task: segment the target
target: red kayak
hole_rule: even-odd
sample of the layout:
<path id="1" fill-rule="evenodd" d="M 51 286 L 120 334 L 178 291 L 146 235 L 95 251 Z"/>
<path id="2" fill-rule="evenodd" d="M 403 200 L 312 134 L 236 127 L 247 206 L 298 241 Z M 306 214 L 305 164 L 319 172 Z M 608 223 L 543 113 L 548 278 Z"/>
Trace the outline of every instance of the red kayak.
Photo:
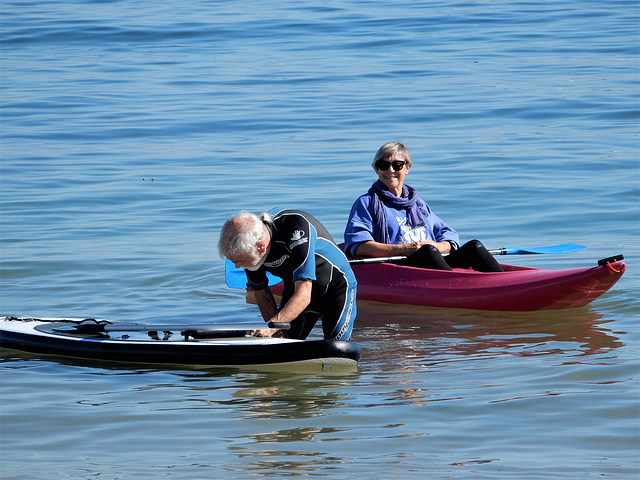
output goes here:
<path id="1" fill-rule="evenodd" d="M 598 266 L 583 268 L 559 270 L 549 270 L 507 265 L 502 265 L 505 272 L 482 273 L 467 269 L 457 269 L 446 271 L 411 267 L 388 263 L 354 264 L 352 268 L 358 282 L 357 298 L 361 300 L 435 307 L 506 311 L 531 311 L 547 309 L 563 309 L 587 305 L 611 288 L 626 271 L 626 263 L 614 259 L 610 261 L 601 261 Z M 281 293 L 282 287 L 282 283 L 270 287 L 274 293 Z"/>

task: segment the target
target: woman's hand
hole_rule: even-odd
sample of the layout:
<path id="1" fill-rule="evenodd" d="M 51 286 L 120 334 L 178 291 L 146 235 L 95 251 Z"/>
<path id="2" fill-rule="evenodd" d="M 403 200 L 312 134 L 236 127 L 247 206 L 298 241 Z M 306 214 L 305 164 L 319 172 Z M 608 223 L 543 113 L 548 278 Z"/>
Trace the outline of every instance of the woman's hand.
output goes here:
<path id="1" fill-rule="evenodd" d="M 451 243 L 447 241 L 439 242 L 428 240 L 421 241 L 403 244 L 386 244 L 373 241 L 364 242 L 359 245 L 355 252 L 357 256 L 366 257 L 383 257 L 400 255 L 409 256 L 425 245 L 433 245 L 441 253 L 449 253 L 451 250 Z"/>
<path id="2" fill-rule="evenodd" d="M 451 252 L 451 243 L 447 241 L 437 242 L 429 240 L 425 240 L 418 242 L 414 242 L 417 246 L 414 252 L 418 250 L 425 245 L 433 245 L 441 254 L 445 254 Z"/>

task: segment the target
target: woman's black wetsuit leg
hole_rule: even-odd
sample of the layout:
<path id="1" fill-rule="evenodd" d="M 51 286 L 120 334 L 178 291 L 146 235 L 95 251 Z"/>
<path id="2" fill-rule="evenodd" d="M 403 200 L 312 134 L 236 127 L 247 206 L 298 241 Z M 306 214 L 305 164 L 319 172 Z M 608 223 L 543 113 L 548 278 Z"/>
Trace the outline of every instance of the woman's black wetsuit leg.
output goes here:
<path id="1" fill-rule="evenodd" d="M 448 265 L 454 268 L 471 268 L 476 271 L 485 272 L 502 272 L 504 271 L 492 254 L 486 249 L 480 241 L 476 240 L 471 240 L 456 250 L 450 253 L 445 259 Z"/>

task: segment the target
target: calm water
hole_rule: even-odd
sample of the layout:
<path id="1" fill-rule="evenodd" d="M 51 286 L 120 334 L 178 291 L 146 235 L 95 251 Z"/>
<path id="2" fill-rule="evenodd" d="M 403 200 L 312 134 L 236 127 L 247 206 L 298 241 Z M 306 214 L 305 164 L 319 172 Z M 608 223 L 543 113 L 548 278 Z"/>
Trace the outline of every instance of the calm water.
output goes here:
<path id="1" fill-rule="evenodd" d="M 0 475 L 4 479 L 235 479 L 302 476 L 331 479 L 518 479 L 637 478 L 640 473 L 639 368 L 640 258 L 639 71 L 639 4 L 635 1 L 520 1 L 426 2 L 378 1 L 47 1 L 3 0 L 1 8 L 1 314 L 166 321 L 245 320 L 258 318 L 257 309 L 242 291 L 227 289 L 217 249 L 218 227 L 235 210 L 291 206 L 311 211 L 340 240 L 350 205 L 375 179 L 369 163 L 378 146 L 389 140 L 404 140 L 415 160 L 407 180 L 464 239 L 479 238 L 489 247 L 530 247 L 572 242 L 589 247 L 573 254 L 507 258 L 513 263 L 548 268 L 587 266 L 604 257 L 623 252 L 630 268 L 612 291 L 588 307 L 569 311 L 511 314 L 419 308 L 361 303 L 354 338 L 364 349 L 359 371 L 320 374 L 112 365 L 3 351 L 2 361 Z"/>

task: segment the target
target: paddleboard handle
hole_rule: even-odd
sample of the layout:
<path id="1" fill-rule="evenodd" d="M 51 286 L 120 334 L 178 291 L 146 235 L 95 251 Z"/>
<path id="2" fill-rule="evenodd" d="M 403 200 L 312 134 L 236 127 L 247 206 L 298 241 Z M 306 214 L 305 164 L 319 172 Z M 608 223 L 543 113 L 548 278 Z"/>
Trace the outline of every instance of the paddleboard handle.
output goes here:
<path id="1" fill-rule="evenodd" d="M 602 259 L 598 260 L 597 264 L 600 266 L 621 261 L 625 258 L 622 254 L 618 254 L 620 255 L 616 255 Z"/>
<path id="2" fill-rule="evenodd" d="M 289 330 L 291 326 L 291 324 L 287 322 L 268 322 L 268 327 L 274 329 Z"/>

